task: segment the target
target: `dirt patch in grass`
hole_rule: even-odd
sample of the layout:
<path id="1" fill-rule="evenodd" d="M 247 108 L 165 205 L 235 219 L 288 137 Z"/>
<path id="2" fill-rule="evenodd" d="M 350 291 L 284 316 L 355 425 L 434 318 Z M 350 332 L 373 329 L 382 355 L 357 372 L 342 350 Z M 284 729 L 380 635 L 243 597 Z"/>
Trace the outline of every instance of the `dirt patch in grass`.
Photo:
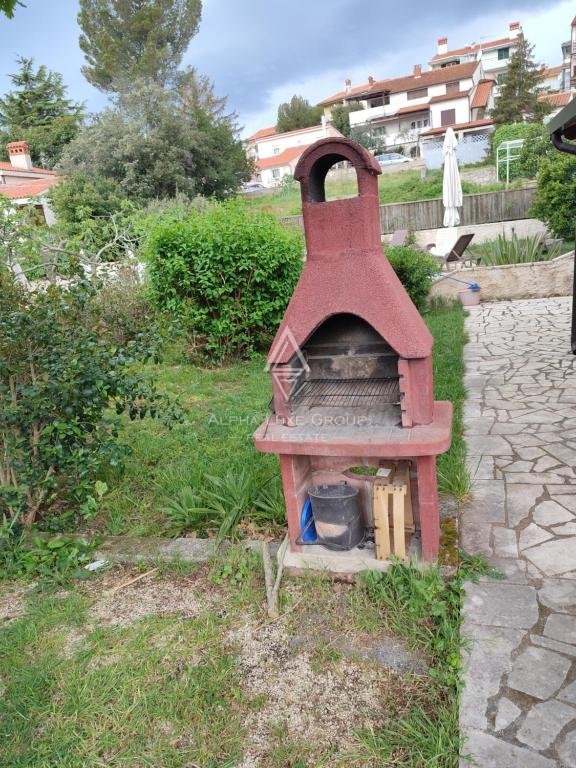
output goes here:
<path id="1" fill-rule="evenodd" d="M 188 618 L 196 617 L 213 606 L 214 601 L 210 591 L 206 590 L 205 580 L 201 576 L 177 577 L 158 577 L 155 571 L 147 575 L 129 569 L 122 569 L 120 573 L 109 574 L 104 577 L 100 593 L 90 588 L 94 602 L 88 613 L 89 621 L 102 626 L 128 626 L 141 619 L 150 616 L 178 616 Z M 140 580 L 128 583 L 136 578 Z"/>
<path id="2" fill-rule="evenodd" d="M 363 605 L 354 586 L 316 578 L 283 580 L 281 615 L 276 621 L 267 617 L 264 583 L 259 562 L 251 556 L 240 584 L 228 571 L 206 564 L 190 575 L 153 569 L 145 573 L 135 567 L 117 566 L 67 590 L 61 598 L 77 595 L 88 600 L 84 621 L 67 623 L 59 652 L 66 661 L 66 675 L 98 676 L 98 685 L 131 702 L 132 691 L 147 691 L 151 702 L 138 714 L 137 734 L 123 765 L 133 768 L 140 764 L 134 755 L 173 755 L 187 749 L 190 764 L 228 765 L 227 758 L 237 768 L 258 768 L 368 766 L 369 761 L 356 762 L 359 729 L 377 730 L 407 708 L 417 691 L 427 687 L 426 665 L 407 650 L 402 641 L 389 635 L 378 613 L 371 615 L 369 605 Z M 235 728 L 237 746 L 220 741 L 200 747 L 196 721 L 179 720 L 177 714 L 185 686 L 197 677 L 203 681 L 197 691 L 211 691 L 221 702 L 212 714 L 213 698 L 207 698 L 207 708 L 195 711 L 204 727 L 223 734 L 224 723 Z M 13 617 L 26 615 L 25 587 L 12 587 L 4 591 L 3 616 Z M 92 738 L 95 750 L 103 738 L 123 743 L 125 726 L 111 716 L 110 733 L 95 724 Z M 161 684 L 163 707 L 158 709 L 150 687 Z M 381 652 L 393 643 L 393 657 Z M 145 739 L 154 732 L 154 748 Z M 227 682 L 223 689 L 218 676 L 224 674 Z"/>
<path id="3" fill-rule="evenodd" d="M 262 702 L 258 710 L 249 715 L 247 723 L 249 733 L 244 758 L 237 768 L 273 765 L 276 753 L 288 743 L 309 761 L 341 754 L 354 742 L 354 734 L 359 728 L 375 727 L 387 717 L 393 700 L 403 698 L 405 683 L 401 677 L 377 664 L 362 660 L 355 661 L 337 654 L 319 654 L 317 649 L 294 648 L 290 634 L 281 623 L 275 622 L 262 627 L 250 622 L 230 633 L 227 638 L 236 652 L 242 678 L 249 694 Z"/>
<path id="4" fill-rule="evenodd" d="M 0 587 L 0 625 L 21 617 L 25 614 L 26 608 L 26 595 L 32 588 L 30 584 L 22 585 L 7 585 L 5 589 Z"/>

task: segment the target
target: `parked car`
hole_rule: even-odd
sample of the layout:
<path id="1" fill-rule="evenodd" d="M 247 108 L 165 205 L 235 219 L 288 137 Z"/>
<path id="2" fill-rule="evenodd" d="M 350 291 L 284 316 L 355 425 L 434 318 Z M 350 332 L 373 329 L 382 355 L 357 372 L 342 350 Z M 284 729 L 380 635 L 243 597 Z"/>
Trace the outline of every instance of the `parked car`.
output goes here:
<path id="1" fill-rule="evenodd" d="M 375 156 L 375 158 L 381 166 L 399 163 L 411 162 L 411 158 L 408 157 L 400 153 L 394 152 L 385 153 Z"/>
<path id="2" fill-rule="evenodd" d="M 242 193 L 258 192 L 266 190 L 268 188 L 260 182 L 248 182 L 243 184 L 241 190 Z"/>

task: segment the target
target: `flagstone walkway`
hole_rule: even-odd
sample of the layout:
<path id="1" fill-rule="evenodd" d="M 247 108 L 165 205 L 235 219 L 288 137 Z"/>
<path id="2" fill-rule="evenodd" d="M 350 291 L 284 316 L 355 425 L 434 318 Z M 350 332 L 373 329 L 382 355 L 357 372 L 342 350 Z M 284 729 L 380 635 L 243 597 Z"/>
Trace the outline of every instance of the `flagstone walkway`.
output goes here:
<path id="1" fill-rule="evenodd" d="M 570 351 L 571 298 L 488 303 L 471 310 L 466 322 L 470 342 L 465 349 L 467 398 L 465 409 L 466 442 L 473 483 L 473 499 L 464 509 L 460 519 L 461 546 L 470 553 L 483 553 L 506 577 L 501 581 L 484 578 L 466 588 L 463 631 L 471 646 L 465 655 L 466 670 L 460 717 L 462 732 L 466 739 L 461 768 L 576 768 L 576 448 L 576 358 Z"/>

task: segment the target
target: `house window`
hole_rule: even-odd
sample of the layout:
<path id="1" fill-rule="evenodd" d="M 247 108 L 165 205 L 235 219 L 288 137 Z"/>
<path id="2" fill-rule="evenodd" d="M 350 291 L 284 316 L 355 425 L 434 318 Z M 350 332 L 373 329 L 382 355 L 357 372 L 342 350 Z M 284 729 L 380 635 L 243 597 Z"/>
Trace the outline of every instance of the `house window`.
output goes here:
<path id="1" fill-rule="evenodd" d="M 273 179 L 280 179 L 280 170 L 279 168 L 275 168 L 273 169 L 272 170 L 272 175 Z"/>
<path id="2" fill-rule="evenodd" d="M 497 76 L 497 84 L 500 85 L 505 81 L 506 77 L 506 73 L 505 72 L 503 73 L 498 73 Z"/>
<path id="3" fill-rule="evenodd" d="M 446 86 L 446 95 L 450 94 L 457 93 L 461 90 L 460 89 L 459 81 L 452 81 L 454 82 L 447 83 Z"/>
<path id="4" fill-rule="evenodd" d="M 273 147 L 273 153 L 274 155 L 278 155 L 280 153 L 280 149 L 277 145 L 276 147 Z"/>
<path id="5" fill-rule="evenodd" d="M 422 98 L 426 98 L 428 95 L 428 88 L 421 88 L 413 90 L 407 92 L 407 99 L 412 100 Z"/>
<path id="6" fill-rule="evenodd" d="M 510 59 L 510 49 L 511 48 L 507 47 L 506 48 L 502 48 L 498 49 L 498 60 Z"/>
<path id="7" fill-rule="evenodd" d="M 450 109 L 448 110 L 443 110 L 441 113 L 441 126 L 447 126 L 455 124 L 455 109 Z"/>
<path id="8" fill-rule="evenodd" d="M 368 104 L 369 108 L 378 107 L 383 106 L 383 100 L 382 96 L 369 100 Z"/>

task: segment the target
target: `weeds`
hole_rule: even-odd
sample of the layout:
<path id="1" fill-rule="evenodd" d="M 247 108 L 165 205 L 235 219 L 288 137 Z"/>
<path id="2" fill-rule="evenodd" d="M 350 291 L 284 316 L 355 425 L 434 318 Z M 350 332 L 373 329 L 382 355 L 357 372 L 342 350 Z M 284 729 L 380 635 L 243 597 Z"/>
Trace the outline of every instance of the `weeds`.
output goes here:
<path id="1" fill-rule="evenodd" d="M 424 651 L 429 660 L 429 673 L 431 684 L 424 692 L 416 692 L 408 710 L 391 719 L 380 730 L 368 729 L 359 733 L 360 751 L 350 757 L 363 758 L 368 764 L 402 766 L 406 768 L 419 768 L 431 766 L 435 768 L 456 768 L 462 744 L 458 730 L 458 693 L 461 687 L 461 653 L 460 620 L 464 583 L 469 580 L 477 580 L 480 575 L 495 575 L 494 571 L 478 556 L 472 557 L 462 554 L 456 575 L 451 579 L 445 580 L 438 568 L 416 569 L 397 562 L 393 562 L 386 573 L 369 572 L 363 573 L 363 584 L 371 602 L 381 607 L 383 620 L 391 631 L 405 638 L 412 647 Z"/>
<path id="2" fill-rule="evenodd" d="M 220 544 L 224 538 L 232 536 L 242 519 L 247 516 L 256 523 L 280 523 L 284 518 L 284 505 L 280 480 L 276 477 L 271 478 L 261 486 L 254 471 L 246 469 L 235 471 L 229 470 L 221 477 L 208 475 L 204 477 L 205 484 L 197 489 L 186 486 L 182 488 L 175 499 L 169 501 L 162 510 L 169 521 L 172 536 L 193 530 L 200 535 L 216 531 L 216 543 Z"/>

